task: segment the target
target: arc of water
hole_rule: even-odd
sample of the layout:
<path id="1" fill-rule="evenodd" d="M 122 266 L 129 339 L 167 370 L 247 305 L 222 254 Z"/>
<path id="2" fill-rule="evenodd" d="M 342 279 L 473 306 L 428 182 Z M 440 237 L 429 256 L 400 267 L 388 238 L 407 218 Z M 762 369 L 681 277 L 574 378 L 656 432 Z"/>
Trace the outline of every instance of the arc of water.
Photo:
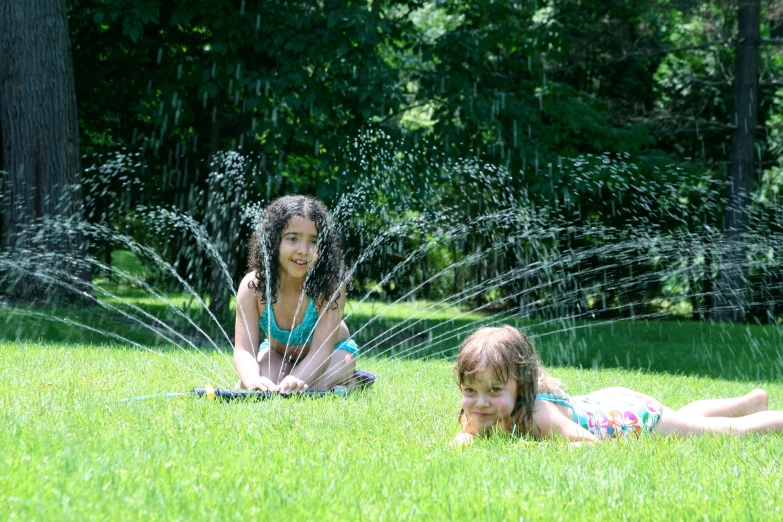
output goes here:
<path id="1" fill-rule="evenodd" d="M 33 275 L 37 278 L 55 285 L 63 287 L 88 299 L 92 300 L 97 304 L 103 308 L 119 314 L 133 321 L 137 322 L 142 326 L 162 337 L 173 345 L 184 351 L 184 348 L 173 339 L 165 335 L 121 309 L 110 304 L 103 302 L 83 291 L 77 284 L 81 282 L 77 277 L 69 273 L 63 273 L 64 277 L 71 280 L 76 284 L 69 284 L 65 280 L 56 278 L 52 275 L 30 270 L 18 262 L 11 261 L 0 258 L 0 262 L 5 265 L 10 266 L 16 269 Z M 130 303 L 126 303 L 133 309 L 153 321 L 159 324 L 192 345 L 192 343 L 176 332 L 167 325 L 145 311 Z M 38 259 L 42 257 L 50 257 L 54 254 L 47 254 L 43 256 L 32 256 L 28 259 Z M 187 352 L 200 364 L 205 364 L 191 352 Z M 98 287 L 97 289 L 105 294 L 112 295 Z M 214 371 L 214 369 L 210 369 L 216 377 L 221 378 Z M 99 332 L 96 328 L 92 330 Z M 80 260 L 73 260 L 78 263 Z M 224 372 L 223 379 L 226 377 Z"/>
<path id="2" fill-rule="evenodd" d="M 608 320 L 601 320 L 594 323 L 581 325 L 573 325 L 565 329 L 551 331 L 540 334 L 531 334 L 526 336 L 532 340 L 569 331 L 576 329 L 591 328 L 619 322 L 644 319 L 650 320 L 665 317 L 665 313 L 651 313 L 642 315 L 634 319 L 629 317 L 619 318 Z M 506 319 L 503 317 L 498 318 L 492 317 L 491 319 L 478 323 L 482 326 L 489 326 L 503 323 Z M 441 341 L 446 341 L 458 338 L 460 333 L 456 332 L 449 332 L 440 338 Z M 441 355 L 449 351 L 453 350 L 453 348 L 448 348 L 431 354 L 433 356 Z M 461 326 L 460 329 L 475 328 L 474 324 Z M 541 323 L 537 325 L 540 326 L 547 323 Z"/>
<path id="3" fill-rule="evenodd" d="M 429 342 L 443 342 L 459 338 L 462 331 L 470 329 L 471 331 L 479 326 L 490 326 L 503 323 L 509 317 L 514 315 L 513 311 L 507 311 L 492 317 L 482 320 L 464 325 L 434 338 Z M 611 320 L 603 320 L 589 324 L 579 325 L 571 325 L 566 329 L 555 330 L 539 334 L 527 335 L 531 340 L 568 331 L 585 328 L 597 327 L 619 321 L 623 321 L 648 319 L 655 319 L 665 317 L 666 313 L 651 313 L 638 316 L 634 318 L 629 317 Z M 445 353 L 453 351 L 454 347 L 449 347 L 432 353 L 428 356 L 437 357 Z M 407 352 L 402 352 L 394 355 L 402 357 L 406 356 Z M 545 325 L 552 321 L 539 322 L 538 326 Z M 412 353 L 419 350 L 415 349 Z"/>
<path id="4" fill-rule="evenodd" d="M 633 318 L 638 320 L 645 319 L 652 319 L 664 317 L 668 314 L 662 313 L 650 313 L 648 314 L 638 315 Z M 586 325 L 578 326 L 575 324 L 569 326 L 569 330 L 597 325 L 603 324 L 599 322 L 597 323 L 593 323 L 590 325 Z M 562 332 L 566 330 L 555 330 L 544 334 L 541 335 L 549 335 Z M 623 308 L 628 308 L 634 305 L 631 303 L 624 306 Z M 542 322 L 541 324 L 543 325 L 549 322 L 554 322 L 554 320 Z M 601 270 L 605 268 L 604 266 L 595 269 L 595 271 Z M 450 336 L 447 338 L 456 337 L 456 335 L 448 335 Z M 557 321 L 562 322 L 562 318 Z M 590 312 L 586 311 L 584 315 Z M 574 316 L 573 319 L 574 319 L 578 316 Z M 628 320 L 633 319 L 629 317 Z M 605 321 L 607 323 L 611 321 Z M 471 327 L 474 325 L 470 325 Z"/>
<path id="5" fill-rule="evenodd" d="M 412 295 L 420 288 L 426 284 L 436 279 L 442 275 L 463 265 L 480 260 L 487 252 L 479 252 L 453 263 L 436 274 L 427 280 L 420 284 L 388 306 L 377 316 L 364 325 L 357 332 L 366 327 L 392 306 Z M 516 279 L 515 274 L 522 269 L 513 269 L 510 271 L 496 276 L 488 281 L 483 282 L 464 290 L 456 295 L 458 296 L 475 290 L 477 291 L 460 300 L 459 302 L 474 296 L 484 288 L 490 286 L 501 284 Z M 530 234 L 525 233 L 511 238 L 511 240 L 528 239 Z M 414 318 L 432 308 L 441 305 L 437 303 L 412 317 Z M 496 249 L 505 247 L 505 244 L 496 244 L 488 252 L 491 252 Z M 522 273 L 522 275 L 529 271 L 530 265 Z M 402 323 L 398 327 L 405 324 L 407 320 Z M 384 332 L 387 333 L 393 328 Z"/>
<path id="6" fill-rule="evenodd" d="M 492 284 L 505 282 L 508 280 L 518 279 L 519 275 L 529 271 L 530 270 L 524 270 L 514 269 L 495 278 Z M 486 282 L 475 286 L 457 295 L 466 294 L 464 297 L 455 303 L 456 304 L 475 296 L 479 292 L 486 286 Z M 523 290 L 505 297 L 500 301 L 504 301 L 512 299 L 523 293 L 537 290 L 548 285 L 542 283 L 531 288 L 526 288 Z M 491 305 L 493 303 L 488 303 L 484 305 L 476 308 L 458 316 L 459 317 L 476 312 Z M 403 342 L 402 341 L 384 351 L 374 356 L 374 357 L 378 357 L 393 350 Z M 601 266 L 584 273 L 591 273 L 598 272 L 606 268 L 606 266 Z M 445 301 L 440 302 L 442 303 L 437 303 L 425 309 L 425 311 L 438 306 Z M 392 328 L 375 337 L 376 340 L 383 335 L 389 332 Z M 572 252 L 572 257 L 577 258 L 579 257 L 576 252 Z M 650 317 L 656 317 L 664 314 L 650 314 Z M 426 333 L 437 327 L 431 327 L 422 333 Z M 559 261 L 563 264 L 573 262 L 573 260 L 568 261 Z M 587 251 L 580 254 L 583 257 L 588 255 Z M 373 349 L 373 345 L 369 344 L 368 349 L 369 350 Z M 542 266 L 549 266 L 543 263 L 537 263 Z M 475 327 L 475 323 L 467 326 L 470 327 Z M 426 318 L 423 318 L 413 324 L 416 324 Z M 510 315 L 513 313 L 509 313 L 507 314 L 503 314 L 503 316 Z M 449 336 L 454 338 L 457 334 Z M 416 314 L 413 318 L 414 318 L 421 314 Z M 578 290 L 573 290 L 575 294 Z M 404 295 L 400 300 L 406 297 Z M 382 339 L 378 344 L 383 341 Z M 410 320 L 409 318 L 406 322 Z M 462 329 L 461 327 L 458 331 Z"/>
<path id="7" fill-rule="evenodd" d="M 413 326 L 426 319 L 439 311 L 440 305 L 450 301 L 443 300 L 428 307 L 424 310 L 407 319 L 401 323 L 386 330 L 368 342 L 364 349 L 370 351 L 378 344 L 391 337 L 392 334 L 388 335 L 383 339 L 372 345 L 372 343 L 381 337 L 396 329 L 403 330 L 401 326 L 425 312 L 434 308 L 430 315 L 422 318 L 407 327 Z M 476 295 L 486 286 L 484 285 L 476 285 L 479 290 L 472 294 L 468 295 L 464 298 L 456 303 L 450 304 L 457 304 L 460 302 Z M 367 360 L 371 360 L 393 350 L 397 346 L 402 343 L 398 343 L 385 351 L 372 357 Z M 357 330 L 353 335 L 357 334 L 383 313 L 383 311 L 367 323 Z M 470 312 L 459 315 L 457 318 L 467 314 L 474 313 L 479 310 L 491 305 L 493 303 L 488 303 Z M 410 293 L 394 302 L 397 303 L 406 298 Z M 433 328 L 430 328 L 422 333 L 426 333 Z M 388 310 L 393 304 L 383 310 Z"/>
<path id="8" fill-rule="evenodd" d="M 71 326 L 76 326 L 92 332 L 107 336 L 117 340 L 124 344 L 131 345 L 154 354 L 165 359 L 164 354 L 160 353 L 132 340 L 111 332 L 104 332 L 85 324 L 65 318 L 62 318 L 30 310 L 22 310 L 22 314 L 49 320 L 53 320 Z M 189 371 L 194 370 L 177 361 L 173 361 L 179 366 Z M 206 376 L 200 373 L 199 376 L 206 381 L 210 380 Z"/>
<path id="9" fill-rule="evenodd" d="M 114 275 L 126 280 L 133 284 L 141 287 L 151 295 L 157 299 L 167 304 L 175 314 L 184 319 L 202 335 L 217 351 L 222 351 L 210 336 L 199 327 L 188 315 L 183 312 L 163 294 L 159 292 L 143 280 L 132 276 L 112 266 L 107 265 L 93 258 L 87 258 L 86 261 L 99 269 L 110 272 Z M 180 337 L 194 348 L 200 351 L 200 348 L 191 341 L 168 326 L 162 323 L 162 325 Z M 110 297 L 123 299 L 100 288 L 101 292 Z M 124 303 L 134 307 L 136 306 L 124 301 Z M 154 318 L 157 322 L 159 319 Z"/>
<path id="10" fill-rule="evenodd" d="M 271 276 L 271 261 L 269 258 L 269 253 L 267 248 L 266 237 L 262 237 L 259 243 L 262 251 L 266 281 L 265 289 L 266 295 L 265 294 L 266 301 L 265 305 L 267 309 L 267 317 L 268 325 L 267 332 L 271 332 L 272 313 L 272 299 Z M 271 362 L 271 357 L 267 356 L 268 368 L 267 375 L 272 375 Z M 259 219 L 259 226 L 258 233 L 261 234 L 261 222 Z M 271 338 L 269 350 L 271 350 Z M 243 314 L 243 320 L 246 322 Z"/>
<path id="11" fill-rule="evenodd" d="M 389 280 L 396 272 L 414 260 L 426 254 L 429 250 L 435 246 L 436 242 L 428 242 L 412 252 L 387 275 L 379 284 L 382 284 Z M 481 216 L 471 223 L 479 223 L 486 220 L 491 222 L 503 216 L 513 216 L 514 209 L 507 209 L 485 216 Z M 444 273 L 457 266 L 474 260 L 474 255 L 455 263 L 448 267 L 418 286 L 406 295 L 410 295 L 412 292 L 435 279 Z M 463 224 L 457 224 L 443 235 L 455 235 L 459 236 L 458 232 L 466 235 L 469 231 L 469 225 Z M 345 280 L 347 281 L 357 266 L 368 255 L 366 254 L 358 259 L 348 276 Z M 381 235 L 370 247 L 370 252 L 372 252 L 372 247 L 380 244 L 378 240 L 382 238 Z M 347 319 L 351 315 L 350 313 L 343 319 Z M 365 295 L 365 298 L 370 295 L 371 291 Z M 352 334 L 353 337 L 359 332 L 357 331 Z M 336 330 L 334 330 L 330 335 L 334 334 Z M 375 321 L 374 317 L 370 322 Z M 367 327 L 365 324 L 362 328 Z M 334 294 L 339 296 L 339 293 Z M 329 303 L 333 302 L 330 299 Z"/>
<path id="12" fill-rule="evenodd" d="M 177 273 L 175 269 L 158 255 L 155 251 L 148 247 L 141 245 L 128 236 L 119 235 L 120 239 L 133 251 L 137 253 L 142 253 L 154 260 L 157 265 L 165 268 L 182 286 L 190 295 L 194 297 L 201 306 L 208 314 L 225 338 L 229 345 L 232 345 L 230 338 L 218 320 L 210 310 L 199 294 Z M 87 224 L 86 232 L 99 234 L 102 233 L 107 233 L 106 238 L 116 238 L 118 235 L 104 226 L 95 224 Z"/>
<path id="13" fill-rule="evenodd" d="M 206 359 L 209 357 L 190 339 L 186 337 L 166 323 L 132 303 L 126 302 L 124 304 L 141 315 L 159 325 L 172 334 L 183 341 Z M 177 315 L 185 319 L 210 341 L 217 350 L 220 351 L 218 347 L 205 332 L 192 321 L 192 319 L 182 312 L 177 307 L 170 303 L 161 295 L 153 291 L 153 295 L 160 298 L 171 305 L 171 310 L 174 310 Z M 128 314 L 116 307 L 110 306 L 108 307 L 114 311 L 118 312 L 131 319 L 135 320 L 140 324 L 173 344 L 185 352 L 183 347 L 177 343 L 171 338 L 162 334 L 157 330 Z M 103 296 L 117 298 L 117 296 L 99 287 L 95 287 Z M 223 382 L 228 382 L 228 376 L 223 370 L 222 375 Z M 201 362 L 205 365 L 201 359 L 193 355 L 194 359 Z M 214 377 L 221 378 L 213 370 Z M 99 305 L 106 307 L 104 304 L 98 301 Z M 114 269 L 111 273 L 115 273 Z"/>
<path id="14" fill-rule="evenodd" d="M 419 285 L 396 301 L 385 308 L 384 311 L 389 309 L 394 304 L 406 298 L 424 285 L 439 277 L 443 274 L 464 264 L 476 261 L 481 258 L 481 252 L 464 258 L 460 261 L 452 263 L 451 265 Z M 426 253 L 433 245 L 429 243 L 424 245 L 412 253 L 402 262 L 398 264 L 395 268 L 384 280 L 385 281 L 392 277 L 395 272 L 414 259 Z M 367 323 L 353 334 L 354 336 L 383 314 L 383 310 L 381 313 Z M 509 211 L 503 211 L 491 216 L 483 216 L 482 219 L 497 219 L 498 215 L 506 214 Z M 463 225 L 459 225 L 452 230 L 466 233 L 469 229 Z M 477 286 L 485 287 L 486 283 Z M 495 247 L 500 247 L 505 245 L 498 245 Z M 369 291 L 365 298 L 371 293 Z M 346 318 L 351 315 L 350 313 Z"/>
<path id="15" fill-rule="evenodd" d="M 104 236 L 109 239 L 114 240 L 118 237 L 123 240 L 134 251 L 141 251 L 152 257 L 159 266 L 163 266 L 176 276 L 186 290 L 200 301 L 203 307 L 207 308 L 196 292 L 164 261 L 153 251 L 147 247 L 140 245 L 126 236 L 119 235 L 102 225 L 80 222 L 73 220 L 69 220 L 65 229 L 70 234 L 73 230 L 77 230 L 86 235 L 91 235 Z M 48 220 L 47 223 L 43 223 L 39 225 L 49 224 L 57 229 L 66 225 L 57 220 Z M 42 239 L 44 234 L 44 226 L 35 226 L 37 230 L 33 238 Z M 205 336 L 218 350 L 220 349 L 209 336 Z M 137 320 L 121 311 L 118 311 L 133 320 Z M 179 346 L 169 338 L 164 336 L 168 340 L 173 344 Z M 81 261 L 75 258 L 72 260 L 78 264 Z M 204 332 L 199 328 L 202 333 Z"/>
<path id="16" fill-rule="evenodd" d="M 449 302 L 453 305 L 457 305 L 461 302 L 474 297 L 483 290 L 484 285 L 476 285 L 469 290 L 463 291 L 464 297 L 456 302 Z M 463 313 L 452 319 L 452 321 L 464 316 L 476 313 L 490 306 L 495 303 L 485 303 L 485 304 Z M 380 334 L 368 343 L 368 352 L 391 336 L 387 336 L 374 344 L 371 343 L 387 333 L 394 328 L 390 328 Z M 406 341 L 402 341 L 373 356 L 369 360 L 380 357 L 385 354 L 393 351 L 397 347 Z M 425 312 L 433 308 L 437 308 L 443 303 L 448 301 L 444 300 L 429 307 L 422 312 Z M 410 326 L 412 326 L 429 317 L 439 310 L 436 309 L 428 316 L 421 318 Z M 467 327 L 473 327 L 474 323 L 458 328 L 457 332 Z M 434 326 L 421 333 L 428 333 L 438 326 Z M 509 311 L 502 314 L 510 315 L 515 312 Z M 412 318 L 417 318 L 420 314 L 415 314 Z M 513 295 L 507 298 L 509 299 L 513 298 Z M 526 289 L 528 292 L 530 289 Z M 406 322 L 410 320 L 409 318 Z"/>
<path id="17" fill-rule="evenodd" d="M 371 324 L 387 310 L 393 306 L 413 295 L 422 287 L 449 272 L 464 265 L 469 265 L 481 260 L 486 253 L 477 252 L 451 264 L 415 287 L 382 310 L 377 316 L 373 318 L 356 331 L 354 335 L 358 334 L 362 330 Z M 490 286 L 504 282 L 507 277 L 504 273 L 485 282 L 475 285 L 468 290 L 477 288 L 481 289 Z M 437 307 L 440 303 L 436 303 L 427 308 L 423 311 L 413 316 L 414 318 L 432 308 Z M 491 252 L 497 248 L 503 247 L 503 245 L 496 245 L 488 251 Z M 398 327 L 405 324 L 407 320 L 396 326 Z M 467 291 L 464 290 L 456 295 L 458 296 Z M 395 328 L 392 326 L 386 333 Z M 445 300 L 440 302 L 446 302 Z"/>
<path id="18" fill-rule="evenodd" d="M 360 263 L 369 256 L 378 245 L 380 245 L 385 235 L 379 235 L 371 244 L 363 255 L 361 255 L 348 272 L 323 308 L 323 310 L 328 310 L 331 305 L 339 297 L 342 290 L 350 279 L 353 273 Z M 323 313 L 318 318 L 313 329 L 308 335 L 305 344 L 309 342 L 324 314 Z M 389 235 L 401 229 L 400 226 L 395 226 L 390 230 Z M 323 347 L 323 345 L 316 347 L 315 355 L 317 355 Z M 300 361 L 299 354 L 294 362 L 294 366 Z M 329 334 L 330 338 L 337 330 L 339 326 Z"/>
<path id="19" fill-rule="evenodd" d="M 256 218 L 256 226 L 254 232 L 259 238 L 259 245 L 262 255 L 266 281 L 265 290 L 265 301 L 264 305 L 267 310 L 267 332 L 271 332 L 272 310 L 272 303 L 270 279 L 271 274 L 270 269 L 269 255 L 266 246 L 265 238 L 263 236 L 263 227 L 262 223 L 263 211 Z M 252 338 L 249 324 L 244 309 L 240 306 L 238 298 L 238 292 L 234 292 L 236 299 L 236 309 L 237 313 L 241 318 L 241 323 L 244 327 L 248 339 Z M 257 347 L 254 343 L 250 347 L 254 360 L 258 361 L 260 352 L 259 350 L 261 333 L 259 331 Z M 268 364 L 267 371 L 267 375 L 271 375 L 271 358 L 267 357 Z"/>

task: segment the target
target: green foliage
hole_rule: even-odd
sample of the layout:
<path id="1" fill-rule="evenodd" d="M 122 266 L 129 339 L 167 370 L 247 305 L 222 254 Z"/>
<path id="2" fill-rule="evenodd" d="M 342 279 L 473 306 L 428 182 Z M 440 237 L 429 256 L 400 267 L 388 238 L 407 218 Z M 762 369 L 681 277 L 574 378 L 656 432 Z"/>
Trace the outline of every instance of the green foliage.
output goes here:
<path id="1" fill-rule="evenodd" d="M 163 206 L 191 214 L 196 221 L 207 224 L 207 233 L 213 238 L 231 236 L 231 245 L 218 245 L 221 256 L 233 258 L 229 264 L 235 272 L 243 270 L 244 250 L 236 248 L 251 232 L 247 225 L 238 229 L 238 215 L 232 215 L 230 230 L 218 230 L 217 222 L 225 218 L 223 206 L 215 206 L 210 176 L 218 151 L 240 150 L 253 160 L 246 170 L 245 197 L 261 194 L 267 200 L 287 192 L 313 192 L 328 200 L 335 198 L 333 182 L 345 165 L 344 146 L 368 121 L 399 109 L 402 99 L 395 71 L 386 61 L 379 47 L 405 34 L 407 21 L 382 14 L 387 4 L 371 5 L 333 1 L 307 6 L 285 2 L 234 2 L 227 0 L 170 3 L 157 0 L 108 0 L 100 2 L 70 1 L 76 67 L 80 72 L 80 111 L 86 154 L 125 145 L 131 150 L 141 149 L 140 165 L 131 172 L 114 173 L 139 177 L 142 187 L 127 198 L 124 208 Z M 192 238 L 179 236 L 163 255 L 179 267 L 187 265 L 199 274 L 196 285 L 204 287 L 212 277 L 204 272 L 211 262 L 191 250 Z M 105 216 L 113 210 L 105 198 L 91 198 L 90 215 Z M 104 158 L 89 156 L 101 172 Z M 407 2 L 389 2 L 403 9 Z M 165 238 L 170 231 L 159 230 Z M 238 201 L 235 210 L 245 205 Z"/>
<path id="2" fill-rule="evenodd" d="M 650 225 L 657 234 L 687 235 L 722 229 L 722 191 L 732 119 L 732 78 L 736 11 L 723 0 L 614 2 L 594 0 L 547 0 L 532 2 L 387 0 L 369 3 L 208 0 L 201 2 L 164 2 L 160 0 L 69 0 L 84 153 L 98 166 L 107 160 L 90 154 L 126 148 L 140 154 L 131 170 L 142 186 L 114 189 L 118 201 L 89 195 L 90 219 L 127 230 L 139 241 L 162 247 L 165 257 L 203 293 L 213 279 L 210 255 L 194 252 L 192 237 L 142 223 L 130 213 L 140 205 L 194 216 L 236 277 L 242 272 L 250 221 L 241 221 L 239 208 L 287 193 L 313 193 L 329 203 L 343 227 L 349 262 L 360 260 L 367 245 L 400 226 L 373 255 L 372 263 L 360 263 L 353 278 L 363 292 L 380 285 L 390 296 L 413 290 L 437 298 L 503 273 L 580 249 L 610 247 L 612 239 L 569 233 L 556 238 L 507 246 L 506 230 L 483 230 L 475 238 L 453 228 L 503 212 L 544 215 L 553 229 L 578 223 L 612 231 Z M 764 230 L 776 231 L 775 174 L 781 148 L 775 91 L 783 66 L 777 47 L 763 47 L 759 121 L 768 131 L 759 135 L 759 163 L 765 172 L 755 213 Z M 690 255 L 667 256 L 639 252 L 639 259 L 664 258 L 653 266 L 639 262 L 632 270 L 639 275 L 665 270 L 657 283 L 648 282 L 631 300 L 642 303 L 678 292 L 710 293 L 702 284 L 715 274 L 707 265 L 696 268 Z M 242 197 L 233 197 L 214 183 L 215 156 L 223 150 L 240 151 L 247 159 Z M 489 285 L 494 291 L 474 296 L 474 304 L 519 293 L 520 288 Z M 779 29 L 774 8 L 763 5 L 762 36 L 774 36 Z M 489 265 L 453 267 L 464 258 L 486 255 Z M 595 274 L 583 276 L 585 287 L 604 287 Z M 557 292 L 530 296 L 552 303 Z M 409 269 L 391 272 L 412 255 Z M 688 282 L 681 279 L 690 270 L 699 275 Z M 441 280 L 429 279 L 445 269 Z"/>
<path id="3" fill-rule="evenodd" d="M 233 2 L 226 0 L 171 4 L 147 0 L 112 0 L 87 8 L 91 15 L 80 29 L 92 33 L 119 29 L 104 25 L 105 21 L 117 21 L 124 36 L 112 47 L 144 49 L 146 56 L 137 63 L 138 71 L 130 71 L 131 76 L 144 76 L 146 93 L 139 89 L 135 92 L 146 107 L 143 116 L 149 124 L 144 132 L 150 146 L 170 148 L 185 140 L 196 149 L 195 137 L 201 138 L 197 148 L 213 153 L 219 149 L 236 148 L 259 153 L 265 167 L 301 187 L 315 186 L 338 158 L 342 143 L 372 117 L 400 107 L 394 72 L 378 54 L 379 43 L 399 30 L 368 5 L 327 2 L 305 8 L 286 2 Z"/>
<path id="4" fill-rule="evenodd" d="M 578 9 L 588 12 L 595 6 L 582 5 L 578 8 L 569 2 L 553 2 L 541 8 L 531 4 L 507 4 L 485 1 L 478 9 L 459 2 L 446 2 L 442 8 L 454 19 L 459 19 L 435 38 L 427 49 L 433 68 L 421 71 L 417 99 L 435 101 L 435 110 L 431 118 L 439 123 L 434 129 L 439 141 L 455 145 L 457 151 L 472 150 L 477 154 L 486 153 L 486 158 L 532 177 L 546 164 L 557 162 L 559 157 L 588 153 L 620 152 L 636 154 L 654 144 L 647 129 L 640 125 L 624 127 L 613 124 L 605 90 L 618 95 L 618 87 L 603 77 L 602 90 L 572 71 L 584 65 L 574 48 L 582 48 L 589 32 L 591 45 L 600 45 L 589 25 L 583 28 L 574 26 L 569 16 L 580 17 Z M 618 75 L 618 81 L 650 83 L 643 75 Z M 616 27 L 612 26 L 606 39 L 617 43 Z M 639 90 L 632 84 L 625 89 L 639 99 Z M 599 19 L 615 16 L 611 13 L 593 13 Z M 597 77 L 601 71 L 590 71 Z"/>

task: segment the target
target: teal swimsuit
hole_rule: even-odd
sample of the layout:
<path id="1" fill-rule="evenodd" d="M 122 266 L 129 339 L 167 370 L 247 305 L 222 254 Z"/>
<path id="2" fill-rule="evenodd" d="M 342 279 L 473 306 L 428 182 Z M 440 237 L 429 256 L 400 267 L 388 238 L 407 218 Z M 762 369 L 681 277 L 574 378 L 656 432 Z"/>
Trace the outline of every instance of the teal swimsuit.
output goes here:
<path id="1" fill-rule="evenodd" d="M 282 329 L 278 326 L 274 316 L 274 312 L 271 306 L 266 306 L 262 315 L 259 320 L 259 325 L 266 335 L 281 344 L 295 346 L 301 346 L 306 344 L 311 341 L 312 334 L 318 320 L 318 315 L 312 299 L 309 298 L 303 321 L 291 331 L 287 331 Z M 336 344 L 334 349 L 347 351 L 356 357 L 359 353 L 359 347 L 353 339 L 348 339 Z M 259 351 L 269 347 L 269 342 L 267 338 L 260 344 Z"/>
<path id="2" fill-rule="evenodd" d="M 616 438 L 652 432 L 663 411 L 660 403 L 652 398 L 644 398 L 624 393 L 616 388 L 607 388 L 582 396 L 557 395 L 540 393 L 536 395 L 536 400 L 543 400 L 566 406 L 572 410 L 574 422 L 594 435 L 600 438 Z"/>

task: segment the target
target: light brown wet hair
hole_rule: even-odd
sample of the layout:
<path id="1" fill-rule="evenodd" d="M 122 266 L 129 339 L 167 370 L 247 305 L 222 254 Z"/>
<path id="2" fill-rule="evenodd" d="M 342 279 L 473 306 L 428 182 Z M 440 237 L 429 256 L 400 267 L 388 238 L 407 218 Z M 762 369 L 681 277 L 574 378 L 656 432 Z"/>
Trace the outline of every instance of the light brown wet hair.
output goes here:
<path id="1" fill-rule="evenodd" d="M 539 355 L 527 337 L 516 328 L 507 325 L 500 327 L 483 327 L 473 333 L 463 341 L 457 356 L 454 371 L 457 382 L 460 387 L 465 383 L 471 383 L 473 375 L 480 371 L 490 371 L 500 382 L 516 381 L 518 393 L 508 428 L 512 433 L 524 434 L 529 433 L 533 426 L 532 417 L 535 398 L 538 393 L 548 393 L 563 394 L 563 387 L 560 381 L 549 376 L 543 367 Z M 464 422 L 464 410 L 459 413 L 460 422 Z"/>

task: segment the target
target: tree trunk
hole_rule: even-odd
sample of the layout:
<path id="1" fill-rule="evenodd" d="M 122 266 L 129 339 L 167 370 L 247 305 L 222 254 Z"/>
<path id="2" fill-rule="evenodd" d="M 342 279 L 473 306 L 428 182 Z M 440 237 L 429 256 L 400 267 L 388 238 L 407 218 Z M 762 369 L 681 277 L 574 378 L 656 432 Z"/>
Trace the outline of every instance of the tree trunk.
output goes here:
<path id="1" fill-rule="evenodd" d="M 210 153 L 209 160 L 215 163 L 209 177 L 208 187 L 206 219 L 209 229 L 211 243 L 222 256 L 227 250 L 226 242 L 230 240 L 225 236 L 225 222 L 228 218 L 220 212 L 221 188 L 215 185 L 216 181 L 215 172 L 219 167 L 218 155 L 219 151 L 221 127 L 219 117 L 217 117 L 212 121 L 210 140 Z M 209 309 L 215 317 L 222 322 L 229 319 L 228 309 L 230 290 L 218 260 L 212 258 L 210 274 L 210 296 Z"/>
<path id="2" fill-rule="evenodd" d="M 758 97 L 758 75 L 760 24 L 760 0 L 740 0 L 738 11 L 738 40 L 735 59 L 734 102 L 735 127 L 732 138 L 727 194 L 725 200 L 723 241 L 719 246 L 719 272 L 715 287 L 713 319 L 721 321 L 739 321 L 744 317 L 749 289 L 743 271 L 746 253 L 746 242 L 750 213 L 750 200 L 753 183 Z"/>
<path id="3" fill-rule="evenodd" d="M 75 86 L 65 0 L 3 0 L 0 4 L 0 128 L 2 135 L 4 178 L 2 197 L 2 227 L 0 269 L 5 294 L 13 300 L 73 302 L 92 295 L 88 269 L 83 262 L 85 247 L 78 225 L 81 211 L 81 192 L 77 182 L 81 171 Z"/>

